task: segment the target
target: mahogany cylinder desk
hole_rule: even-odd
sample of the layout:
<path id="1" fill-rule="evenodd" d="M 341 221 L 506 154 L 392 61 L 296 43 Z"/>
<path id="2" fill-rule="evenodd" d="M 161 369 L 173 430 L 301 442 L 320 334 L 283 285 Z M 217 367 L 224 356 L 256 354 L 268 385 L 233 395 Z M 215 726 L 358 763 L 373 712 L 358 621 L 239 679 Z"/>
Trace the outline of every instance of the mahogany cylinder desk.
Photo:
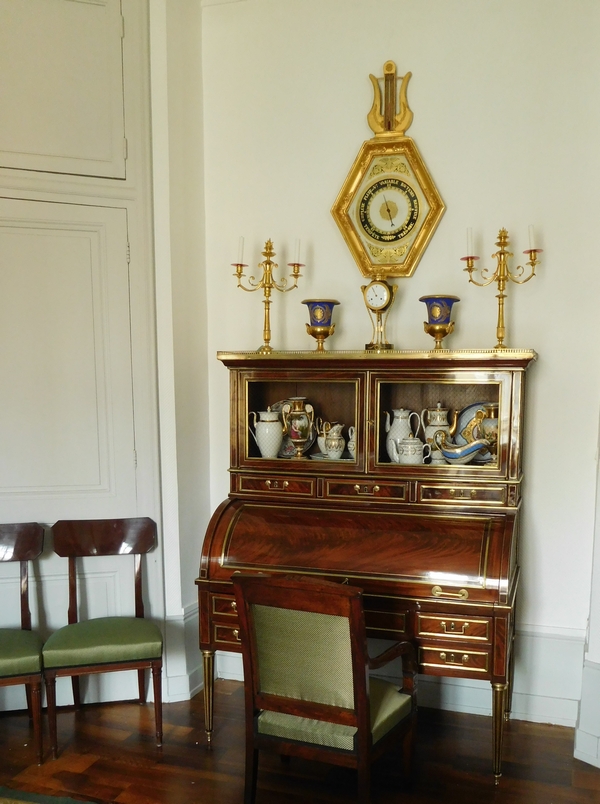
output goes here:
<path id="1" fill-rule="evenodd" d="M 328 352 L 218 353 L 230 373 L 230 495 L 212 515 L 203 545 L 198 579 L 200 644 L 204 663 L 206 732 L 209 742 L 213 727 L 214 650 L 240 651 L 236 609 L 230 576 L 236 572 L 302 573 L 362 586 L 369 637 L 412 640 L 417 648 L 420 674 L 489 680 L 492 687 L 493 771 L 497 782 L 501 774 L 503 724 L 509 713 L 515 600 L 519 577 L 518 544 L 522 478 L 522 450 L 526 368 L 537 358 L 534 351 L 504 349 L 491 351 L 389 352 Z M 497 412 L 497 441 L 468 462 L 405 464 L 393 461 L 386 443 L 395 414 L 435 409 L 438 404 L 459 418 L 453 443 L 469 443 L 477 413 L 486 404 Z M 250 413 L 279 408 L 292 397 L 303 397 L 314 409 L 315 421 L 337 422 L 355 428 L 355 452 L 335 461 L 321 454 L 313 431 L 299 459 L 285 439 L 278 458 L 263 458 L 249 429 Z M 417 418 L 411 417 L 413 433 Z"/>

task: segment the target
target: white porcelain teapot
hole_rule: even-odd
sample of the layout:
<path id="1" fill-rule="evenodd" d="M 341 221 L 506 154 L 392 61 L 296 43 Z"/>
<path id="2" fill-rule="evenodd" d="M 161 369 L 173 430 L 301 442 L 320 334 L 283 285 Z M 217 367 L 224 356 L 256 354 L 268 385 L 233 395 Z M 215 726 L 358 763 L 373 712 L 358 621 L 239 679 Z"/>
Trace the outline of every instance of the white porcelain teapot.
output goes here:
<path id="1" fill-rule="evenodd" d="M 393 462 L 398 462 L 394 457 L 397 452 L 397 442 L 406 438 L 410 435 L 417 435 L 420 427 L 421 421 L 418 413 L 405 409 L 393 409 L 393 420 L 390 425 L 390 414 L 386 411 L 386 422 L 385 427 L 387 435 L 386 442 L 386 447 L 389 458 Z M 411 427 L 412 416 L 416 417 L 417 425 L 414 434 Z"/>
<path id="2" fill-rule="evenodd" d="M 397 440 L 391 444 L 393 455 L 392 460 L 396 463 L 407 465 L 419 465 L 424 463 L 425 459 L 431 455 L 431 448 L 429 444 L 425 444 L 417 437 L 410 434 L 406 438 Z"/>

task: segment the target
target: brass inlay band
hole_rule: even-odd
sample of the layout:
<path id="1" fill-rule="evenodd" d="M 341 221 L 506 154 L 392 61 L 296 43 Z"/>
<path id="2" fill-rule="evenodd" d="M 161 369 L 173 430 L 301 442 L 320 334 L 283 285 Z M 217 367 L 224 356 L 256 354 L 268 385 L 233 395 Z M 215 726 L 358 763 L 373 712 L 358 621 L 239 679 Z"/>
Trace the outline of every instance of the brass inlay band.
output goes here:
<path id="1" fill-rule="evenodd" d="M 342 359 L 354 360 L 358 359 L 373 360 L 387 359 L 391 356 L 404 359 L 432 359 L 431 351 L 417 350 L 392 350 L 386 354 L 347 350 L 331 350 L 324 353 L 318 353 L 314 350 L 309 351 L 295 350 L 274 350 L 267 354 L 259 354 L 255 351 L 223 352 L 217 352 L 217 358 L 223 362 L 236 361 L 267 362 L 277 360 L 311 359 L 320 360 Z M 505 348 L 501 350 L 494 349 L 470 350 L 449 350 L 435 356 L 436 361 L 451 363 L 456 360 L 465 359 L 479 360 L 489 358 L 498 361 L 498 369 L 502 369 L 502 361 L 508 359 L 537 360 L 537 353 L 533 350 L 527 349 Z"/>

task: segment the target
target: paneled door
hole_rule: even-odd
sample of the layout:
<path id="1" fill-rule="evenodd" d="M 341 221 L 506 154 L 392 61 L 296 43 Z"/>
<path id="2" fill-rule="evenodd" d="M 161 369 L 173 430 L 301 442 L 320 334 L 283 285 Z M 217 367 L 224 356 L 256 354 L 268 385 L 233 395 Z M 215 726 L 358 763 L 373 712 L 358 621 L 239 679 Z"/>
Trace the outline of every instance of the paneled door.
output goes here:
<path id="1" fill-rule="evenodd" d="M 136 467 L 132 381 L 127 215 L 125 209 L 30 201 L 0 198 L 0 467 L 0 518 L 4 521 L 29 521 L 52 522 L 60 518 L 96 518 L 133 515 L 136 511 Z"/>
<path id="2" fill-rule="evenodd" d="M 0 167 L 89 176 L 125 179 L 126 145 L 125 141 L 122 49 L 124 29 L 120 0 L 0 0 L 0 120 Z"/>

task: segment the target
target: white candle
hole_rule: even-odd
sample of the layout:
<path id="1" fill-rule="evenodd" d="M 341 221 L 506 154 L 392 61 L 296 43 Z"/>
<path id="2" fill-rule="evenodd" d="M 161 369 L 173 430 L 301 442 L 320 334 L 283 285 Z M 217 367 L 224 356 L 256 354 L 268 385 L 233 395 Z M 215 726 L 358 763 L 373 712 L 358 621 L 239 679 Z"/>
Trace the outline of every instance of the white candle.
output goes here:
<path id="1" fill-rule="evenodd" d="M 529 235 L 529 246 L 530 250 L 536 250 L 534 232 L 534 227 L 533 225 L 529 225 L 528 229 Z"/>
<path id="2" fill-rule="evenodd" d="M 296 239 L 295 242 L 295 250 L 294 263 L 299 265 L 300 261 L 300 239 Z"/>
<path id="3" fill-rule="evenodd" d="M 473 230 L 469 227 L 467 230 L 467 252 L 466 256 L 469 257 L 474 256 L 473 247 Z"/>
<path id="4" fill-rule="evenodd" d="M 243 262 L 244 241 L 244 237 L 240 236 L 239 240 L 238 251 L 238 255 L 237 264 L 241 265 Z"/>

